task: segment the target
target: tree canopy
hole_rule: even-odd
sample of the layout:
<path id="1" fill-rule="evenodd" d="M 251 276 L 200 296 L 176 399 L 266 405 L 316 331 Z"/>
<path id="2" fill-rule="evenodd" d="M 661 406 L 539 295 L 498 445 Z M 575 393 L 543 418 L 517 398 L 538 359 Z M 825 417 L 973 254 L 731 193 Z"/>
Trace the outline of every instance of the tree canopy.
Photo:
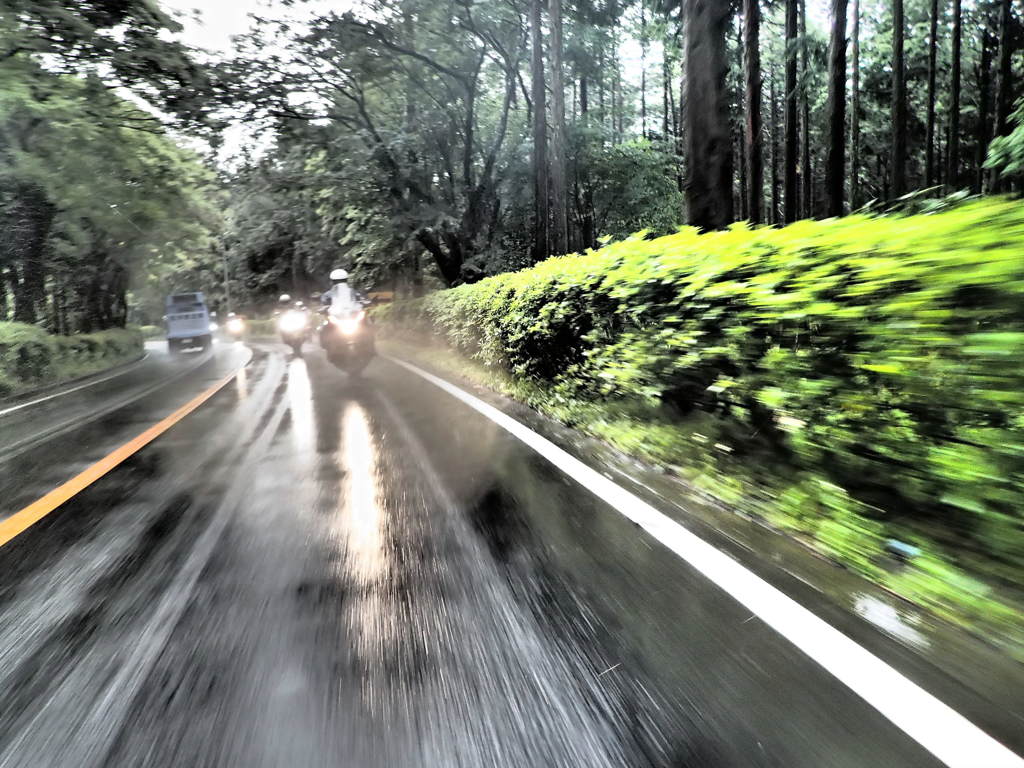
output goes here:
<path id="1" fill-rule="evenodd" d="M 128 291 L 133 280 L 142 286 L 162 274 L 177 273 L 208 251 L 219 226 L 214 208 L 215 178 L 199 157 L 169 135 L 167 126 L 194 123 L 193 102 L 204 97 L 196 83 L 203 78 L 181 44 L 164 42 L 160 32 L 176 28 L 172 21 L 149 2 L 14 2 L 0 16 L 0 236 L 0 317 L 45 325 L 58 332 L 89 331 L 124 325 L 128 315 Z"/>
<path id="2" fill-rule="evenodd" d="M 151 0 L 11 0 L 0 13 L 0 180 L 4 222 L 2 313 L 67 329 L 121 323 L 129 284 L 151 314 L 161 292 L 176 282 L 220 294 L 225 262 L 236 294 L 252 300 L 313 290 L 335 263 L 352 268 L 361 282 L 412 291 L 466 282 L 643 230 L 655 237 L 687 224 L 714 229 L 739 218 L 773 225 L 797 218 L 921 206 L 919 200 L 1020 190 L 1023 111 L 1016 111 L 1022 63 L 1020 8 L 1007 0 L 746 0 L 716 6 L 714 18 L 696 15 L 695 1 L 375 0 L 342 13 L 284 1 L 257 19 L 231 55 L 203 64 L 174 36 L 180 25 Z M 262 146 L 216 168 L 184 146 L 189 132 L 213 139 L 227 123 L 243 124 Z M 88 290 L 117 294 L 93 318 Z"/>

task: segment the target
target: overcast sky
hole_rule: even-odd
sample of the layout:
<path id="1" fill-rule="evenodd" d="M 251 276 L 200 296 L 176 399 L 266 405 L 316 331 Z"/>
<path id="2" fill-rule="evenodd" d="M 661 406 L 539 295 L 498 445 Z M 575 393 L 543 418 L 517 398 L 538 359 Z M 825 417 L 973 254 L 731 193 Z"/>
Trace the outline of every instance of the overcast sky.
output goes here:
<path id="1" fill-rule="evenodd" d="M 250 22 L 248 15 L 252 13 L 267 13 L 268 6 L 279 5 L 262 0 L 223 0 L 203 3 L 199 0 L 160 0 L 160 5 L 164 10 L 185 13 L 178 18 L 185 28 L 181 38 L 190 44 L 216 52 L 227 52 L 231 50 L 231 36 L 243 33 L 249 28 Z M 200 20 L 195 20 L 194 14 L 197 8 L 201 9 Z"/>

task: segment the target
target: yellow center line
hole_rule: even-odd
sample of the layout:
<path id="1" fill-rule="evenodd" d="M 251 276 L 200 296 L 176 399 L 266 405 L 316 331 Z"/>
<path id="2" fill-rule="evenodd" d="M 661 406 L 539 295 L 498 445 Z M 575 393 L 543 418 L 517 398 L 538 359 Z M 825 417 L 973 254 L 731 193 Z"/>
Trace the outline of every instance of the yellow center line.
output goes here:
<path id="1" fill-rule="evenodd" d="M 0 546 L 4 545 L 115 468 L 179 422 L 216 394 L 240 372 L 236 371 L 222 379 L 163 419 L 128 442 L 122 445 L 82 472 L 9 517 L 0 522 Z"/>

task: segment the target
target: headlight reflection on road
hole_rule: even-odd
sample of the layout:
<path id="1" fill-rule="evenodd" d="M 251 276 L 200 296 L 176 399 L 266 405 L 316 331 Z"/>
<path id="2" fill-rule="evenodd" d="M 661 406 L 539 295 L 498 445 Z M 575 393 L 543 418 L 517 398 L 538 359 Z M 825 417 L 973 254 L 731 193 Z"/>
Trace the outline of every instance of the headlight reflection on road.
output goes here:
<path id="1" fill-rule="evenodd" d="M 378 490 L 377 443 L 372 433 L 366 411 L 358 402 L 348 402 L 342 416 L 342 445 L 339 459 L 344 476 L 341 503 L 341 524 L 347 539 L 347 562 L 354 575 L 368 579 L 378 575 L 384 564 L 382 549 L 382 509 Z"/>
<path id="2" fill-rule="evenodd" d="M 315 450 L 314 435 L 314 423 L 312 407 L 312 393 L 308 370 L 304 361 L 297 357 L 289 363 L 288 369 L 287 388 L 291 418 L 291 431 L 295 450 Z"/>
<path id="3" fill-rule="evenodd" d="M 248 391 L 246 370 L 244 367 L 240 369 L 235 378 L 235 385 L 239 400 L 245 400 L 248 396 Z"/>

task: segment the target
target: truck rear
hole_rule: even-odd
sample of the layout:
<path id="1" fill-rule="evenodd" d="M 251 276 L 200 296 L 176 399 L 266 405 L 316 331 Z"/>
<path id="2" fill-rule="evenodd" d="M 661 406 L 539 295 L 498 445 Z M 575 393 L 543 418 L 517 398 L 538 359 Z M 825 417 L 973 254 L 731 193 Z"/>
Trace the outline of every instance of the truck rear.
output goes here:
<path id="1" fill-rule="evenodd" d="M 165 320 L 169 352 L 173 354 L 190 347 L 200 347 L 205 350 L 212 345 L 211 321 L 203 292 L 173 294 L 167 297 Z"/>

